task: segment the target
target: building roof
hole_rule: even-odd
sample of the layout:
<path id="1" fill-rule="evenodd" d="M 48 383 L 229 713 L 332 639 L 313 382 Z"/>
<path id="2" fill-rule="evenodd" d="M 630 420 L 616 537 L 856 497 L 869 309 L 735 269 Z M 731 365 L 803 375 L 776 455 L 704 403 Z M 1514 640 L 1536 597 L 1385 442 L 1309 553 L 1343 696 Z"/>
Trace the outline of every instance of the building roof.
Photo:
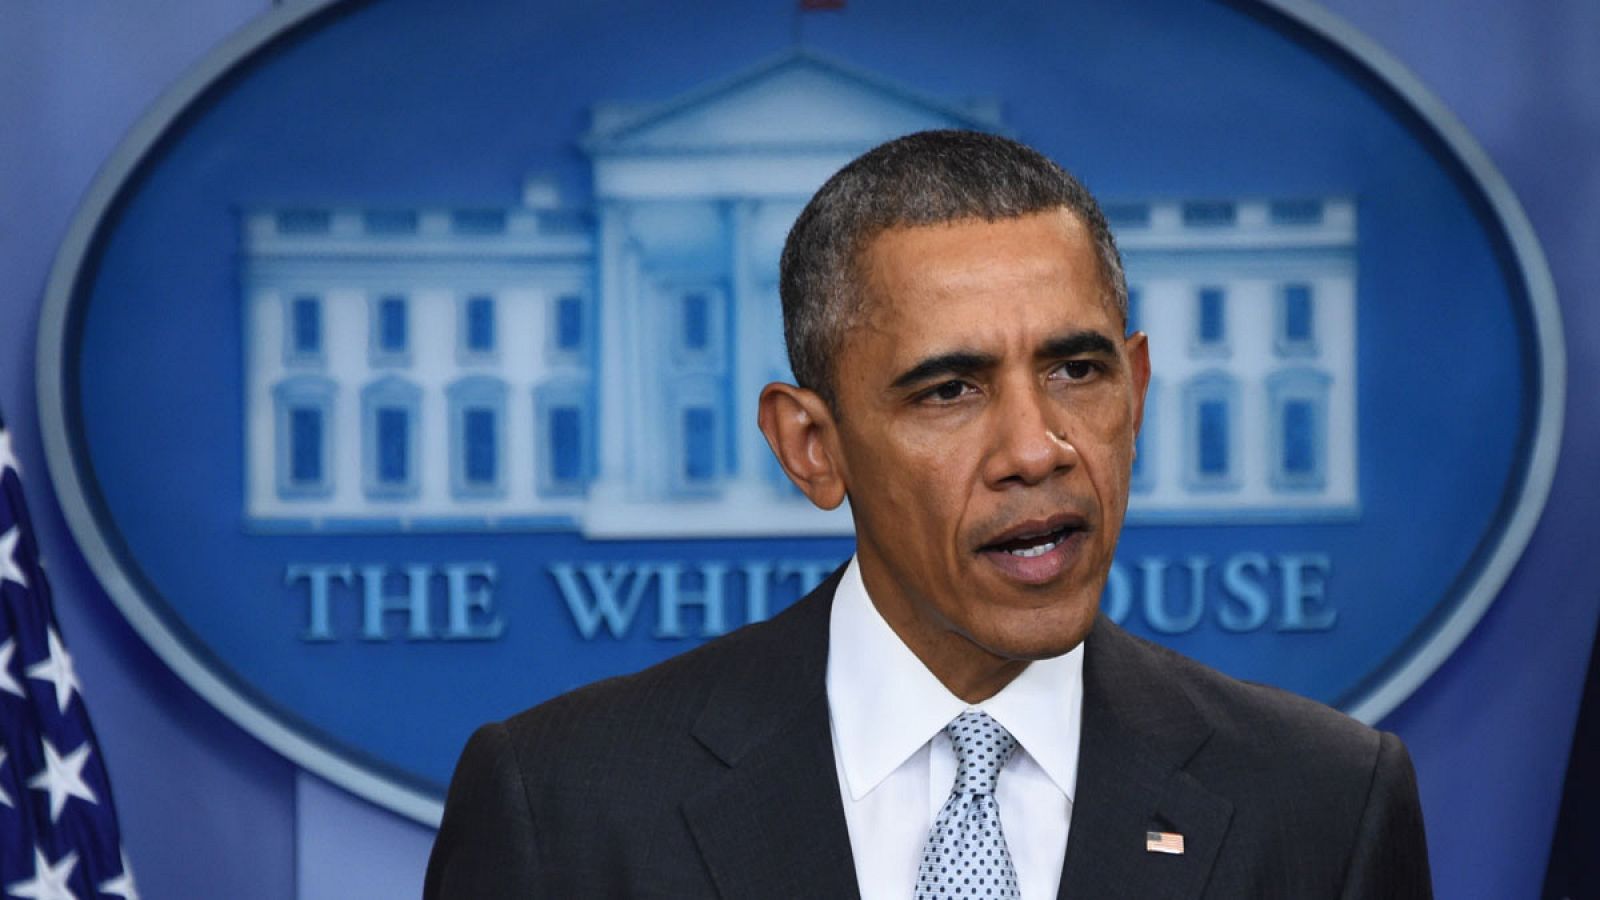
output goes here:
<path id="1" fill-rule="evenodd" d="M 672 154 L 738 150 L 861 150 L 897 135 L 932 128 L 962 128 L 1001 131 L 997 100 L 940 100 L 814 52 L 796 49 L 728 77 L 658 103 L 642 104 L 599 103 L 594 109 L 592 129 L 580 140 L 585 150 L 594 155 Z"/>

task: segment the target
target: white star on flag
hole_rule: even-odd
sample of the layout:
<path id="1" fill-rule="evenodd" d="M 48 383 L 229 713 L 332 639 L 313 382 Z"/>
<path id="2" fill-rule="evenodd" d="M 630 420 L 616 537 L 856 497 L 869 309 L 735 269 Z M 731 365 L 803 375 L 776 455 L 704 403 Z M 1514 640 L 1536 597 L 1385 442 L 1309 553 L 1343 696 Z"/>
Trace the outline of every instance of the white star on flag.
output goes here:
<path id="1" fill-rule="evenodd" d="M 118 896 L 125 900 L 140 900 L 133 878 L 130 862 L 124 849 L 121 855 L 122 873 L 115 878 L 101 883 L 98 887 L 99 893 Z"/>
<path id="2" fill-rule="evenodd" d="M 69 797 L 77 797 L 91 803 L 98 803 L 97 797 L 83 779 L 82 770 L 89 757 L 90 745 L 86 742 L 63 758 L 48 738 L 42 738 L 46 768 L 29 780 L 28 787 L 49 792 L 52 824 L 57 821 Z"/>
<path id="3" fill-rule="evenodd" d="M 81 691 L 81 686 L 77 680 L 71 657 L 67 652 L 55 628 L 48 629 L 47 640 L 50 654 L 48 659 L 27 668 L 26 673 L 31 678 L 53 682 L 59 712 L 64 715 L 75 691 Z"/>
<path id="4" fill-rule="evenodd" d="M 29 586 L 25 575 L 15 558 L 19 547 L 19 541 L 21 533 L 18 527 L 14 526 L 3 535 L 0 535 L 0 585 L 7 581 L 13 581 L 25 589 Z"/>
<path id="5" fill-rule="evenodd" d="M 28 515 L 11 436 L 0 417 L 0 899 L 60 900 L 64 898 L 137 897 L 113 808 L 104 756 L 93 740 L 86 704 L 72 658 L 67 652 L 52 605 L 50 587 Z"/>
<path id="6" fill-rule="evenodd" d="M 14 897 L 30 900 L 78 900 L 66 885 L 78 861 L 77 851 L 68 852 L 55 866 L 51 866 L 43 852 L 35 846 L 35 876 L 27 881 L 15 882 L 6 886 L 7 893 Z"/>
<path id="7" fill-rule="evenodd" d="M 10 791 L 5 791 L 5 785 L 0 785 L 0 804 L 4 804 L 12 809 L 16 809 L 16 802 L 11 796 Z M 10 753 L 6 753 L 6 749 L 0 746 L 0 767 L 5 766 L 6 757 L 10 756 Z"/>
<path id="8" fill-rule="evenodd" d="M 10 431 L 0 427 L 0 476 L 8 469 L 21 473 L 19 461 L 15 454 Z"/>
<path id="9" fill-rule="evenodd" d="M 12 660 L 16 651 L 16 642 L 14 638 L 7 638 L 0 646 L 0 690 L 21 697 L 25 696 L 23 689 L 12 673 Z"/>
<path id="10" fill-rule="evenodd" d="M 13 799 L 5 789 L 3 784 L 0 784 L 0 803 L 11 808 L 15 808 L 15 804 Z M 8 757 L 8 753 L 4 747 L 0 747 L 0 767 L 3 767 Z"/>

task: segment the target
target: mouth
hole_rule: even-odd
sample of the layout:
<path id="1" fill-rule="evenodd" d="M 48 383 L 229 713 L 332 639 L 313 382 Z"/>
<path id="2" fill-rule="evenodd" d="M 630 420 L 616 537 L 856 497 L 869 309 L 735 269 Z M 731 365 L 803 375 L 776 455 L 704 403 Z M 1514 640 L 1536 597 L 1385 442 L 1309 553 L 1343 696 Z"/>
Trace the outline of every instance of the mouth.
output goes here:
<path id="1" fill-rule="evenodd" d="M 1008 577 L 1029 584 L 1039 584 L 1052 580 L 1068 568 L 1077 558 L 1088 532 L 1087 523 L 1082 516 L 1071 514 L 1058 514 L 1047 519 L 1026 521 L 1009 528 L 978 548 L 978 553 Z"/>

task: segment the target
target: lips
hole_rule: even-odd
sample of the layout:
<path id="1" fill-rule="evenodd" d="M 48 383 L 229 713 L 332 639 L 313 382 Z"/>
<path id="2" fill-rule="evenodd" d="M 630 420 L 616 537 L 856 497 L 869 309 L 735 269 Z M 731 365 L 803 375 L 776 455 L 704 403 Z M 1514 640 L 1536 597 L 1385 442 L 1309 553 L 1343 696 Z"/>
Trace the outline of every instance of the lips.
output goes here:
<path id="1" fill-rule="evenodd" d="M 1010 527 L 979 547 L 978 553 L 1010 578 L 1029 584 L 1038 584 L 1052 580 L 1066 570 L 1076 558 L 1087 534 L 1087 524 L 1082 516 L 1066 513 L 1043 519 L 1028 520 Z"/>
<path id="2" fill-rule="evenodd" d="M 1080 514 L 1060 513 L 1045 519 L 1028 520 L 1014 525 L 989 540 L 979 548 L 981 552 L 997 551 L 1025 555 L 1043 552 L 1071 534 L 1086 529 L 1086 522 Z"/>

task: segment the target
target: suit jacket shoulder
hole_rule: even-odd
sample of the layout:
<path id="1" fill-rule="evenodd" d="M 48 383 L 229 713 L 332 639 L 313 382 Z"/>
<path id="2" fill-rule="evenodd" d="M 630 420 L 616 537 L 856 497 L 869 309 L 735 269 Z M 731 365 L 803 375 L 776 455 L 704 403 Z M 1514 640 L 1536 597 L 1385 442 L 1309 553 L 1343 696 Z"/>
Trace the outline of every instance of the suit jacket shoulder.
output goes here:
<path id="1" fill-rule="evenodd" d="M 746 627 L 641 672 L 585 686 L 479 730 L 466 746 L 451 783 L 425 886 L 425 897 L 576 896 L 684 897 L 763 893 L 772 896 L 808 895 L 801 881 L 785 892 L 781 875 L 749 866 L 786 865 L 784 854 L 818 856 L 853 877 L 831 753 L 824 680 L 828 614 L 835 577 L 773 619 Z M 837 824 L 839 841 L 792 839 L 785 831 L 796 815 L 825 831 Z"/>
<path id="2" fill-rule="evenodd" d="M 458 764 L 427 873 L 425 897 L 855 897 L 857 889 L 832 752 L 824 679 L 832 580 L 785 612 L 642 672 L 581 688 L 475 733 Z M 1270 688 L 1242 683 L 1131 635 L 1102 618 L 1086 644 L 1083 738 L 1062 895 L 1103 898 L 1428 898 L 1426 853 L 1411 766 L 1399 741 L 1316 704 Z M 1151 829 L 1184 835 L 1183 854 L 1149 853 L 1144 837 Z"/>
<path id="3" fill-rule="evenodd" d="M 1260 771 L 1290 770 L 1303 775 L 1307 769 L 1332 772 L 1350 766 L 1350 774 L 1361 773 L 1377 748 L 1379 732 L 1328 706 L 1275 687 L 1236 679 L 1167 648 L 1128 633 L 1107 621 L 1099 623 L 1088 652 L 1092 654 L 1104 644 L 1104 651 L 1120 655 L 1120 659 L 1104 660 L 1092 677 L 1116 680 L 1129 696 L 1137 696 L 1149 703 L 1153 696 L 1180 694 L 1212 731 L 1210 740 L 1228 748 Z M 1140 724 L 1137 711 L 1123 707 L 1119 717 L 1136 727 Z"/>
<path id="4" fill-rule="evenodd" d="M 1239 681 L 1126 632 L 1101 617 L 1086 645 L 1084 716 L 1079 785 L 1068 855 L 1068 875 L 1081 852 L 1084 869 L 1123 871 L 1120 884 L 1095 895 L 1117 897 L 1429 897 L 1426 850 L 1413 770 L 1401 742 L 1325 706 L 1271 687 Z M 1168 831 L 1186 835 L 1183 856 L 1157 860 L 1136 839 L 1105 831 L 1109 827 L 1125 832 Z M 1079 832 L 1080 812 L 1088 828 Z"/>

